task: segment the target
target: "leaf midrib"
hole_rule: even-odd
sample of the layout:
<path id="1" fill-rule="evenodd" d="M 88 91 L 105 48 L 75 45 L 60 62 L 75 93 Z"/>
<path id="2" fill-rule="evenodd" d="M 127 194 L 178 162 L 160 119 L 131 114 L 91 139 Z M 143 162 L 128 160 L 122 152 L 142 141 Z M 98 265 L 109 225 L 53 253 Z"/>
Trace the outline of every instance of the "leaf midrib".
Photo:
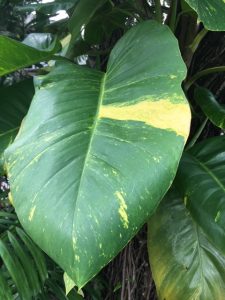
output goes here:
<path id="1" fill-rule="evenodd" d="M 102 105 L 105 89 L 106 73 L 104 73 L 104 74 L 101 81 L 100 88 L 98 103 L 94 121 L 92 127 L 91 133 L 91 137 L 88 145 L 87 152 L 84 162 L 84 164 L 81 175 L 80 179 L 80 183 L 78 187 L 78 189 L 77 200 L 79 197 L 80 187 L 81 187 L 84 174 L 86 168 L 87 162 L 89 158 L 92 144 L 95 130 L 96 130 L 97 124 L 99 117 L 99 113 L 101 105 Z"/>
<path id="2" fill-rule="evenodd" d="M 224 193 L 225 191 L 225 187 L 221 181 L 219 179 L 213 172 L 206 164 L 196 157 L 192 155 L 191 156 L 200 166 L 217 184 L 223 191 Z"/>
<path id="3" fill-rule="evenodd" d="M 91 132 L 90 136 L 91 136 L 87 149 L 87 151 L 84 162 L 79 184 L 75 203 L 73 220 L 72 223 L 72 239 L 73 237 L 75 225 L 76 217 L 77 209 L 76 211 L 77 204 L 79 197 L 82 184 L 86 167 L 87 166 L 87 162 L 89 158 L 92 145 L 94 136 L 94 131 L 95 133 L 97 125 L 99 118 L 99 113 L 103 100 L 105 89 L 106 73 L 103 73 L 103 77 L 102 77 L 100 85 L 100 89 L 98 101 L 98 105 L 96 111 L 95 118 L 93 123 Z"/>

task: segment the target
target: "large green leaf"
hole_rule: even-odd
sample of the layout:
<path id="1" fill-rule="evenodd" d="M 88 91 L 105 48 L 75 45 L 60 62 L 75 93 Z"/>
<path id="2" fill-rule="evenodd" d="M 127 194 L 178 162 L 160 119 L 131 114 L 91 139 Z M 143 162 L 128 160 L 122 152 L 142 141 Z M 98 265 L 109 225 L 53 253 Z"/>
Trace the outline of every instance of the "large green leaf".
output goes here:
<path id="1" fill-rule="evenodd" d="M 118 253 L 135 234 L 152 213 L 173 180 L 189 129 L 190 111 L 180 86 L 186 74 L 185 66 L 181 58 L 176 40 L 168 28 L 152 21 L 147 21 L 133 28 L 117 43 L 110 56 L 106 73 L 78 66 L 68 62 L 58 64 L 53 71 L 36 81 L 36 93 L 27 116 L 15 141 L 6 151 L 7 166 L 15 207 L 22 224 L 38 245 L 60 265 L 77 285 L 81 287 Z"/>
<path id="2" fill-rule="evenodd" d="M 39 62 L 49 60 L 53 55 L 55 53 L 60 50 L 60 45 L 57 39 L 53 39 L 51 44 L 46 49 L 46 44 L 49 40 L 49 34 L 36 34 L 38 35 L 34 41 L 35 34 L 32 34 L 32 41 L 28 38 L 25 42 L 26 44 L 17 41 L 5 36 L 0 36 L 0 76 L 7 74 L 14 71 Z M 40 47 L 44 44 L 44 48 Z M 36 48 L 31 47 L 35 46 Z"/>
<path id="3" fill-rule="evenodd" d="M 32 79 L 28 79 L 16 84 L 9 87 L 0 87 L 0 99 L 1 97 L 0 104 L 0 175 L 4 173 L 4 159 L 3 154 L 5 149 L 11 144 L 15 137 L 19 129 L 20 123 L 21 125 L 22 120 L 27 112 L 34 93 L 33 83 Z"/>
<path id="4" fill-rule="evenodd" d="M 220 252 L 209 240 L 207 236 L 201 228 L 193 219 L 191 215 L 184 205 L 183 199 L 174 188 L 168 194 L 160 205 L 156 212 L 149 222 L 148 233 L 148 244 L 151 267 L 159 298 L 159 300 L 210 300 L 214 299 L 219 300 L 223 300 L 225 293 L 225 257 Z M 198 183 L 201 183 L 200 179 L 195 178 Z"/>
<path id="5" fill-rule="evenodd" d="M 215 31 L 224 31 L 225 29 L 225 23 L 224 19 L 225 13 L 225 4 L 224 0 L 186 0 L 186 1 L 197 13 L 199 17 L 200 21 L 202 21 L 207 29 Z"/>
<path id="6" fill-rule="evenodd" d="M 197 103 L 198 103 L 205 114 L 210 120 L 211 122 L 222 129 L 225 129 L 225 106 L 219 104 L 216 100 L 214 96 L 208 89 L 202 88 L 196 88 L 195 91 L 195 99 Z"/>
<path id="7" fill-rule="evenodd" d="M 225 254 L 225 167 L 225 138 L 221 136 L 209 139 L 196 145 L 187 153 L 185 153 L 180 164 L 177 176 L 176 183 L 181 192 L 187 207 L 196 223 L 200 225 L 209 237 L 220 250 Z"/>

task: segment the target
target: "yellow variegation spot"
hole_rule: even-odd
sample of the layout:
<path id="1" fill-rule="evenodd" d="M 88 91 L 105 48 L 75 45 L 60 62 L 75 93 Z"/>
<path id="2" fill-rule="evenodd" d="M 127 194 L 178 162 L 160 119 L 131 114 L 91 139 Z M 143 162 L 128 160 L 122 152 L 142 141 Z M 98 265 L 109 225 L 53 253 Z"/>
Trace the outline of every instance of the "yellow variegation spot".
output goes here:
<path id="1" fill-rule="evenodd" d="M 124 228 L 128 229 L 129 222 L 128 217 L 126 210 L 127 210 L 127 206 L 125 201 L 122 195 L 118 190 L 115 194 L 115 195 L 117 198 L 119 202 L 119 211 L 118 209 L 121 219 L 121 220 L 123 224 Z"/>
<path id="2" fill-rule="evenodd" d="M 14 206 L 14 204 L 11 192 L 9 192 L 8 197 L 8 199 L 11 205 Z"/>
<path id="3" fill-rule="evenodd" d="M 29 217 L 29 221 L 32 221 L 36 208 L 36 206 L 32 207 L 32 209 L 30 211 Z"/>
<path id="4" fill-rule="evenodd" d="M 183 136 L 187 140 L 189 132 L 190 122 L 191 116 L 189 106 L 185 103 L 173 103 L 167 99 L 162 99 L 158 101 L 145 100 L 131 105 L 104 105 L 100 108 L 99 115 L 100 118 L 106 118 L 124 121 L 139 121 L 151 126 L 162 129 L 174 131 L 177 135 Z"/>
<path id="5" fill-rule="evenodd" d="M 80 262 L 80 257 L 77 255 L 75 255 L 75 260 L 78 262 Z"/>

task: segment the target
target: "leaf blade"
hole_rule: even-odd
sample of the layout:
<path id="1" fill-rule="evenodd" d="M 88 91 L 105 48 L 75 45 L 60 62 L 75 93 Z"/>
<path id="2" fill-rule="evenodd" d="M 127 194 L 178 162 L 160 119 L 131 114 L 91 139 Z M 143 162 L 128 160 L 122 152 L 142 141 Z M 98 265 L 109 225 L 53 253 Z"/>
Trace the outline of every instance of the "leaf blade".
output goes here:
<path id="1" fill-rule="evenodd" d="M 26 119 L 15 142 L 6 152 L 9 177 L 16 209 L 23 225 L 39 246 L 59 264 L 80 288 L 120 251 L 152 213 L 171 183 L 176 171 L 177 165 L 189 131 L 190 119 L 190 112 L 179 84 L 187 73 L 180 56 L 176 41 L 167 27 L 161 26 L 155 22 L 145 22 L 134 28 L 123 37 L 111 53 L 106 74 L 68 63 L 58 64 L 52 72 L 36 82 L 36 94 Z M 167 51 L 162 51 L 161 58 L 148 59 L 153 54 L 166 47 Z M 30 185 L 21 184 L 31 178 L 35 178 L 35 192 Z M 55 194 L 62 177 L 67 179 L 61 191 Z M 24 158 L 17 164 L 16 156 L 25 153 Z M 174 60 L 170 64 L 165 64 L 172 53 Z M 46 170 L 39 178 L 37 170 Z M 52 200 L 48 202 L 44 201 L 47 194 Z M 48 110 L 42 109 L 48 100 Z M 137 218 L 136 214 L 137 208 L 141 215 Z M 161 182 L 160 189 L 157 185 L 157 179 Z M 146 41 L 146 33 L 151 39 Z M 22 201 L 29 196 L 30 201 Z"/>
<path id="2" fill-rule="evenodd" d="M 182 196 L 185 197 L 185 202 L 187 207 L 196 223 L 201 227 L 212 242 L 225 254 L 224 239 L 224 213 L 223 205 L 225 198 L 224 165 L 224 157 L 225 141 L 224 137 L 221 136 L 209 139 L 197 144 L 186 153 L 183 155 L 177 175 L 176 183 Z"/>
<path id="3" fill-rule="evenodd" d="M 49 50 L 39 50 L 30 46 L 26 45 L 22 43 L 5 36 L 0 36 L 0 50 L 1 48 L 0 57 L 0 76 L 2 76 L 17 70 L 36 63 L 42 61 L 49 60 L 53 55 L 55 53 L 60 49 L 58 41 L 54 39 L 51 45 Z M 43 34 L 47 40 L 49 38 L 48 34 Z"/>
<path id="4" fill-rule="evenodd" d="M 202 21 L 204 25 L 208 30 L 217 31 L 224 31 L 225 29 L 224 17 L 225 9 L 225 4 L 223 0 L 186 0 L 186 1 L 198 14 L 200 21 Z"/>
<path id="5" fill-rule="evenodd" d="M 194 220 L 184 204 L 183 198 L 174 187 L 166 196 L 159 206 L 156 213 L 150 220 L 148 224 L 148 247 L 151 267 L 156 285 L 159 299 L 177 300 L 182 299 L 189 300 L 196 299 L 200 300 L 207 299 L 223 299 L 225 282 L 224 279 L 225 257 L 209 240 L 207 236 L 198 224 Z"/>

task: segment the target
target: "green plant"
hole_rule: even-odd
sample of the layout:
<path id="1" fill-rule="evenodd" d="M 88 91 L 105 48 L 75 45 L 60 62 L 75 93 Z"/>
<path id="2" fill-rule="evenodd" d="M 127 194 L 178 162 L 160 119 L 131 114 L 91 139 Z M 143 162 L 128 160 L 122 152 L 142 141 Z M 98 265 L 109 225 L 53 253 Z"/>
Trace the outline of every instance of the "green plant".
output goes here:
<path id="1" fill-rule="evenodd" d="M 56 2 L 17 5 L 17 10 L 28 16 L 33 8 L 37 13 L 37 20 L 33 20 L 35 28 L 41 28 L 42 33 L 29 33 L 22 42 L 0 35 L 0 75 L 4 76 L 21 68 L 36 64 L 33 69 L 35 92 L 30 79 L 8 87 L 1 87 L 2 101 L 0 105 L 0 165 L 1 173 L 9 177 L 11 191 L 10 197 L 23 227 L 40 248 L 46 252 L 65 272 L 65 280 L 67 291 L 76 286 L 81 289 L 117 254 L 147 221 L 149 225 L 149 246 L 150 260 L 159 298 L 175 300 L 185 295 L 185 299 L 223 299 L 224 283 L 224 191 L 224 137 L 220 136 L 197 143 L 206 123 L 210 122 L 224 131 L 224 108 L 217 103 L 213 94 L 197 85 L 197 81 L 206 75 L 219 71 L 224 71 L 224 67 L 207 69 L 191 76 L 186 76 L 186 67 L 190 67 L 195 52 L 209 30 L 225 30 L 224 22 L 225 4 L 222 0 L 212 1 L 176 1 L 152 2 L 91 0 Z M 67 10 L 68 18 L 51 24 L 50 18 L 61 8 Z M 198 129 L 192 126 L 191 136 L 184 151 L 190 128 L 191 115 L 188 102 L 192 111 L 193 121 L 205 119 Z M 183 20 L 184 15 L 189 17 L 193 30 L 186 29 Z M 45 22 L 40 26 L 39 14 L 43 14 Z M 32 298 L 21 291 L 22 299 Z M 50 60 L 49 64 L 42 67 L 39 63 Z M 197 14 L 204 25 L 199 26 Z M 178 38 L 181 54 L 175 36 Z M 184 92 L 180 88 L 183 81 Z"/>
<path id="2" fill-rule="evenodd" d="M 62 300 L 76 300 L 81 299 L 74 289 L 67 297 L 64 292 L 63 271 L 48 257 L 45 254 L 30 238 L 23 230 L 15 213 L 7 198 L 7 191 L 8 185 L 5 177 L 0 177 L 1 181 L 0 202 L 1 206 L 0 217 L 0 256 L 1 260 L 0 269 L 0 298 L 9 300 L 14 299 L 28 299 L 43 300 L 54 299 L 56 298 Z"/>

